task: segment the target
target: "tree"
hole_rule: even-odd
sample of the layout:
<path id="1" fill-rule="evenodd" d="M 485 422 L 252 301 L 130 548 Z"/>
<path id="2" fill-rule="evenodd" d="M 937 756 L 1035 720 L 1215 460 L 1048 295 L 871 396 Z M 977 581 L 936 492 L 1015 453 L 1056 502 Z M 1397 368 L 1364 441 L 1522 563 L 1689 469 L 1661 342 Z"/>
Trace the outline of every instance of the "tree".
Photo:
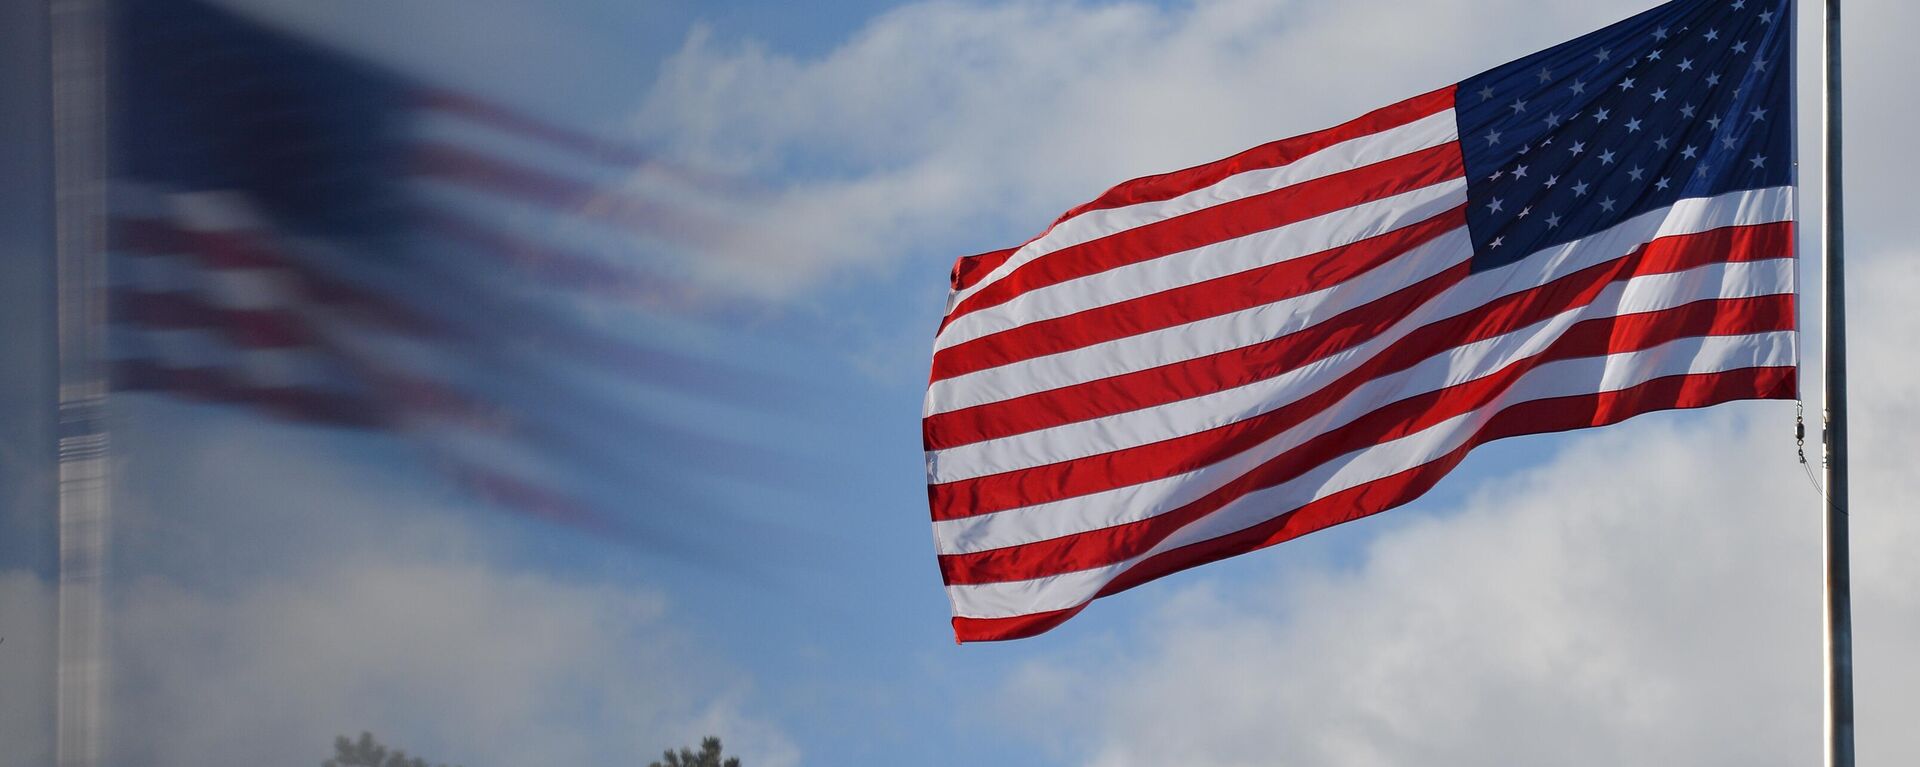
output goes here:
<path id="1" fill-rule="evenodd" d="M 378 742 L 370 733 L 364 731 L 356 741 L 340 735 L 335 741 L 335 757 L 323 763 L 323 767 L 434 767 L 424 759 L 417 757 L 408 757 L 404 750 L 390 749 Z M 448 767 L 443 764 L 437 767 Z"/>
<path id="2" fill-rule="evenodd" d="M 677 754 L 671 750 L 663 751 L 663 760 L 654 762 L 648 767 L 740 767 L 740 760 L 736 757 L 729 757 L 722 760 L 721 752 L 722 746 L 719 737 L 710 737 L 703 738 L 700 752 L 696 753 L 689 749 L 683 748 Z"/>

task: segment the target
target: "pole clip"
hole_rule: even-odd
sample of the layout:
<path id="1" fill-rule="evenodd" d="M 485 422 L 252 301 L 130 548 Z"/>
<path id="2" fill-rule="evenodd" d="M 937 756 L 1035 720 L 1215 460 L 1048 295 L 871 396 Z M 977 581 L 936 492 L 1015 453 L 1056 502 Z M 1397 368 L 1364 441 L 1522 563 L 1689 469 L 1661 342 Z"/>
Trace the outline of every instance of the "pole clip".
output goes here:
<path id="1" fill-rule="evenodd" d="M 1806 464 L 1807 460 L 1804 451 L 1804 443 L 1806 432 L 1803 415 L 1805 406 L 1797 401 L 1794 428 L 1794 436 L 1797 454 L 1800 464 Z"/>

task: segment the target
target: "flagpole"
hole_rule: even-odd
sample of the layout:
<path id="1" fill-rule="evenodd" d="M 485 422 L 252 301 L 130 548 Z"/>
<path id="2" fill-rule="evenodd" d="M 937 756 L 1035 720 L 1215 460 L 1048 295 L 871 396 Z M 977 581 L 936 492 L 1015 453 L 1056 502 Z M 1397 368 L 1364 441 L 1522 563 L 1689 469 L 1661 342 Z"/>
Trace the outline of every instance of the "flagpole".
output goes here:
<path id="1" fill-rule="evenodd" d="M 106 667 L 104 648 L 104 583 L 109 517 L 106 406 L 108 385 L 102 360 L 105 319 L 105 193 L 105 8 L 103 0 L 49 0 L 50 27 L 58 370 L 58 557 L 55 761 L 59 767 L 92 767 L 100 762 L 105 731 L 101 697 Z"/>
<path id="2" fill-rule="evenodd" d="M 1826 477 L 1825 534 L 1825 662 L 1826 700 L 1825 735 L 1828 767 L 1855 767 L 1850 589 L 1845 306 L 1843 184 L 1842 163 L 1841 20 L 1840 0 L 1826 0 L 1825 32 L 1824 193 L 1825 362 L 1824 367 Z"/>

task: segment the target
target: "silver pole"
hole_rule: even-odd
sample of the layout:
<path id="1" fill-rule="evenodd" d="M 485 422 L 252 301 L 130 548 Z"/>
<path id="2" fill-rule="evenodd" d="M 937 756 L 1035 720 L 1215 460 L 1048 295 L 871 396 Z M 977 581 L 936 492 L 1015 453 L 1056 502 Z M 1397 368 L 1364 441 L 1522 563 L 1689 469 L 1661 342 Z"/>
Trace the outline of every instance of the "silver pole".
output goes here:
<path id="1" fill-rule="evenodd" d="M 1843 187 L 1842 159 L 1841 24 L 1840 0 L 1826 0 L 1825 107 L 1823 130 L 1826 154 L 1823 162 L 1825 212 L 1822 223 L 1825 237 L 1825 434 L 1827 503 L 1824 510 L 1826 582 L 1825 596 L 1826 760 L 1827 767 L 1855 767 L 1848 522 L 1848 479 Z"/>
<path id="2" fill-rule="evenodd" d="M 102 297 L 105 284 L 105 22 L 103 0 L 50 0 L 55 237 L 57 286 L 59 535 L 56 718 L 56 761 L 59 767 L 92 767 L 100 762 L 104 732 L 101 695 L 106 667 L 103 628 L 103 596 L 109 517 L 106 409 L 108 382 L 102 362 L 105 304 Z"/>

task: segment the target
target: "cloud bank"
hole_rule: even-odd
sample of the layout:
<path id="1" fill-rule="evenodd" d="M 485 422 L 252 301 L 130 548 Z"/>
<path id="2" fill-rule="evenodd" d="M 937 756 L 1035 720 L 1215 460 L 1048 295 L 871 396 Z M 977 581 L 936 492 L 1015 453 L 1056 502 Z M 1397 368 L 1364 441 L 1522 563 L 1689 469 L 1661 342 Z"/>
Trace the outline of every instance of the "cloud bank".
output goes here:
<path id="1" fill-rule="evenodd" d="M 384 741 L 437 762 L 475 765 L 646 763 L 663 749 L 719 733 L 731 752 L 772 767 L 797 765 L 800 752 L 784 732 L 752 711 L 755 681 L 704 647 L 666 595 L 645 585 L 570 575 L 514 558 L 455 497 L 439 499 L 324 449 L 339 436 L 259 422 L 202 408 L 135 398 L 122 407 L 129 427 L 119 430 L 116 565 L 110 584 L 109 760 L 149 766 L 316 763 L 330 755 L 333 736 L 371 730 Z M 7 694 L 0 709 L 0 765 L 44 764 L 51 753 L 52 718 L 38 704 L 51 699 L 52 585 L 29 573 L 0 573 L 0 624 L 5 627 L 0 679 L 11 690 L 44 690 L 43 695 Z"/>

